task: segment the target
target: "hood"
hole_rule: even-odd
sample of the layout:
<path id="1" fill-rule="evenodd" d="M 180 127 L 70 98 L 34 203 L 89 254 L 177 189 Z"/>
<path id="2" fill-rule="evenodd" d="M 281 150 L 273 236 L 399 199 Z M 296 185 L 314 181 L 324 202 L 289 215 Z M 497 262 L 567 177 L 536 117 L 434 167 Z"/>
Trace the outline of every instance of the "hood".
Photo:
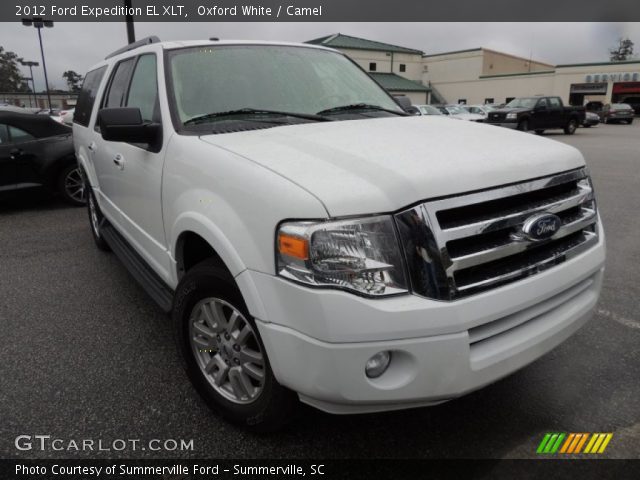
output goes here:
<path id="1" fill-rule="evenodd" d="M 335 216 L 391 212 L 422 200 L 493 187 L 552 174 L 585 165 L 579 150 L 564 144 L 537 136 L 474 122 L 453 121 L 435 116 L 412 116 L 302 124 L 242 132 L 202 136 L 200 140 L 241 156 L 287 178 L 316 196 L 324 205 L 330 216 Z"/>

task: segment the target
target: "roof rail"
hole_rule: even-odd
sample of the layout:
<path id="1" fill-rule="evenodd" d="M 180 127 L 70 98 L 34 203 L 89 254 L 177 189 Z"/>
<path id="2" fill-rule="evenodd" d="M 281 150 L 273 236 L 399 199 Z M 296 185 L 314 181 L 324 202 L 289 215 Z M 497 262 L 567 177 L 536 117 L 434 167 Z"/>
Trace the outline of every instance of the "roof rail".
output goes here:
<path id="1" fill-rule="evenodd" d="M 160 39 L 156 36 L 149 36 L 142 39 L 127 45 L 111 53 L 105 57 L 105 61 L 106 60 L 122 53 L 136 49 L 143 46 L 155 43 L 159 43 Z"/>

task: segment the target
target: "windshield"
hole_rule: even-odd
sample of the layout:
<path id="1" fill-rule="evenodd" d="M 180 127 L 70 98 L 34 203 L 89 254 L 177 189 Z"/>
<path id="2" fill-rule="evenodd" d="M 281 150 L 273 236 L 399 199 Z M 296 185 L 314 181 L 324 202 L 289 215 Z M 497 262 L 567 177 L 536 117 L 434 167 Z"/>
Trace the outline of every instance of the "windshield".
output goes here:
<path id="1" fill-rule="evenodd" d="M 446 109 L 448 110 L 450 114 L 467 114 L 470 113 L 463 108 L 458 106 L 457 106 L 447 106 Z"/>
<path id="2" fill-rule="evenodd" d="M 168 66 L 172 91 L 171 100 L 174 113 L 183 125 L 191 119 L 208 114 L 246 109 L 278 111 L 291 113 L 312 114 L 336 107 L 355 104 L 373 105 L 402 113 L 400 108 L 379 85 L 343 55 L 324 50 L 300 47 L 251 45 L 232 46 L 199 47 L 169 51 Z M 237 117 L 212 117 L 212 121 L 237 120 Z M 290 121 L 301 121 L 292 117 Z"/>
<path id="3" fill-rule="evenodd" d="M 507 104 L 505 108 L 534 108 L 539 99 L 537 98 L 516 98 Z"/>
<path id="4" fill-rule="evenodd" d="M 425 115 L 442 115 L 442 114 L 439 109 L 430 105 L 424 105 L 419 107 L 420 111 Z"/>

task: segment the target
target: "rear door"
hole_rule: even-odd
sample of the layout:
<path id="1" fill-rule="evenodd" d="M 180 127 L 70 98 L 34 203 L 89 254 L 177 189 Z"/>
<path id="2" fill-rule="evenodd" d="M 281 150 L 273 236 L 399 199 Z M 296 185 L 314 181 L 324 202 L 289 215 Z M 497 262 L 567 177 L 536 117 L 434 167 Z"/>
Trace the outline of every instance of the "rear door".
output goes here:
<path id="1" fill-rule="evenodd" d="M 569 114 L 569 111 L 565 112 L 565 110 L 560 99 L 557 97 L 549 97 L 548 101 L 549 105 L 549 110 L 550 126 L 557 128 L 564 127 L 567 122 Z"/>

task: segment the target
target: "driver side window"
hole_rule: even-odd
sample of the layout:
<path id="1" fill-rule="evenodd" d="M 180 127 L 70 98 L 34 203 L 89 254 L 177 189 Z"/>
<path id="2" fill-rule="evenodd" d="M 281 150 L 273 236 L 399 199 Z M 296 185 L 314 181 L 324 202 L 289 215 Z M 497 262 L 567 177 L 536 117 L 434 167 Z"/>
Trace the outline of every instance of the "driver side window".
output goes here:
<path id="1" fill-rule="evenodd" d="M 538 101 L 537 107 L 547 107 L 547 100 L 548 99 L 544 98 Z"/>

